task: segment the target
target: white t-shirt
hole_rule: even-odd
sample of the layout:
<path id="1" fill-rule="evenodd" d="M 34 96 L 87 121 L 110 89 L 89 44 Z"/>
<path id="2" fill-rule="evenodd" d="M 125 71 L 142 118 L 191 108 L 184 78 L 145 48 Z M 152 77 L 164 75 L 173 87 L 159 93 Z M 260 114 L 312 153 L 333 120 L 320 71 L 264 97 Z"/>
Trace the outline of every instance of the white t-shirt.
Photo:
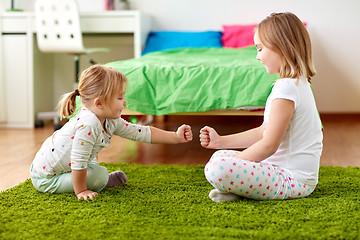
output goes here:
<path id="1" fill-rule="evenodd" d="M 117 119 L 106 119 L 105 125 L 107 129 L 104 129 L 100 121 L 95 114 L 83 106 L 79 111 L 76 116 L 69 120 L 61 129 L 57 131 L 45 141 L 36 155 L 32 165 L 31 171 L 47 178 L 64 173 L 69 172 L 73 169 L 77 170 L 86 169 L 89 162 L 96 160 L 97 153 L 103 148 L 109 146 L 113 134 L 136 141 L 151 143 L 151 134 L 150 127 L 129 123 L 121 118 Z"/>
<path id="2" fill-rule="evenodd" d="M 272 91 L 267 100 L 264 113 L 265 135 L 270 113 L 272 101 L 279 98 L 293 101 L 295 110 L 289 126 L 283 139 L 276 153 L 261 162 L 278 166 L 282 168 L 287 169 L 296 180 L 309 185 L 315 186 L 318 181 L 319 164 L 323 146 L 322 142 L 323 138 L 322 128 L 314 97 L 309 82 L 303 78 L 299 78 L 297 86 L 297 79 L 284 78 L 276 81 L 273 87 Z"/>

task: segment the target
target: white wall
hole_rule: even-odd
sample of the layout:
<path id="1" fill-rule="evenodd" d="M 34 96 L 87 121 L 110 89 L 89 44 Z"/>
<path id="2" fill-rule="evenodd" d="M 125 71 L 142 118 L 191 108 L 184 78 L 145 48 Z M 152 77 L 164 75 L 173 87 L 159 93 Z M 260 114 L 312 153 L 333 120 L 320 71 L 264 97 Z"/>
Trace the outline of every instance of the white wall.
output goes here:
<path id="1" fill-rule="evenodd" d="M 314 58 L 318 73 L 313 79 L 315 95 L 320 112 L 360 112 L 360 68 L 358 56 L 360 56 L 359 44 L 360 34 L 360 1 L 356 0 L 263 0 L 180 0 L 130 0 L 131 9 L 137 9 L 152 16 L 152 30 L 220 30 L 223 24 L 239 24 L 256 23 L 260 21 L 272 12 L 291 11 L 308 23 L 308 28 L 313 44 Z M 103 0 L 78 0 L 82 11 L 103 10 Z M 31 10 L 34 0 L 15 0 L 16 6 Z M 0 0 L 0 10 L 10 6 L 10 0 Z"/>

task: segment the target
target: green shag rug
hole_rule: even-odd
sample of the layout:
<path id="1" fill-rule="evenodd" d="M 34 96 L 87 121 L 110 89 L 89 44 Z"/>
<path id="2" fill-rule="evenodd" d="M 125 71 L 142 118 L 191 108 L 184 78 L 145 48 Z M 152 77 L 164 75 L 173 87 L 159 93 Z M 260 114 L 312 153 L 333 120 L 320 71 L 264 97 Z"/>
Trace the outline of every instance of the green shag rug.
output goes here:
<path id="1" fill-rule="evenodd" d="M 352 167 L 321 167 L 318 187 L 309 198 L 280 201 L 259 201 L 243 199 L 226 203 L 214 203 L 207 196 L 212 188 L 205 179 L 202 166 L 154 165 L 146 166 L 134 164 L 104 164 L 110 172 L 121 169 L 127 173 L 128 182 L 125 186 L 106 189 L 95 198 L 94 202 L 78 201 L 74 194 L 46 194 L 37 192 L 32 186 L 30 179 L 15 187 L 0 193 L 0 239 L 150 239 L 202 239 L 206 240 L 231 239 L 359 239 L 360 219 L 360 191 L 359 186 L 360 168 Z"/>

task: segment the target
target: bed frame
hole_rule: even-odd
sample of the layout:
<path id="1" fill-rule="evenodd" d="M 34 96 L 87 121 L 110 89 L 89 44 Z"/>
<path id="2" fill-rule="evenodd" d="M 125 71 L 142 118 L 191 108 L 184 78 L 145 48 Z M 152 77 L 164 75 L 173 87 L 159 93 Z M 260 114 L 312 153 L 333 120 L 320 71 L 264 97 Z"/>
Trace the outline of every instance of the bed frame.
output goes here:
<path id="1" fill-rule="evenodd" d="M 191 112 L 177 113 L 167 114 L 170 115 L 181 115 L 200 116 L 263 116 L 264 112 L 263 110 L 252 111 L 240 110 L 211 110 L 213 111 L 197 112 Z M 124 108 L 123 112 L 122 110 L 122 115 L 149 115 L 140 112 L 129 110 L 128 108 Z"/>
<path id="2" fill-rule="evenodd" d="M 129 110 L 129 109 L 125 107 L 122 112 L 123 117 L 124 116 L 146 116 L 146 118 L 145 119 L 141 121 L 141 124 L 147 125 L 152 123 L 154 122 L 158 123 L 162 123 L 166 122 L 166 117 L 171 115 L 173 116 L 177 115 L 184 116 L 263 116 L 264 112 L 263 110 L 252 111 L 240 110 L 214 110 L 202 112 L 192 112 L 174 113 L 166 115 L 156 116 L 154 117 L 153 115 L 145 114 L 141 112 Z"/>

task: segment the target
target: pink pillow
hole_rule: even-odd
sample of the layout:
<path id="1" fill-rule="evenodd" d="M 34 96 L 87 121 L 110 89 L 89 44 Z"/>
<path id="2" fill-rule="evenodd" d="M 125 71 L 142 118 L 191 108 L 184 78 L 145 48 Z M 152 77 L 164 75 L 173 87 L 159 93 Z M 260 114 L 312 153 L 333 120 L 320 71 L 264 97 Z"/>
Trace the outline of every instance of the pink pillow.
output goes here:
<path id="1" fill-rule="evenodd" d="M 254 45 L 254 39 L 253 41 L 254 33 L 254 28 L 258 25 L 256 24 L 253 24 L 249 25 L 224 25 L 223 28 L 223 35 L 221 40 L 222 40 L 223 47 L 234 48 L 241 48 L 246 47 L 252 45 Z"/>

